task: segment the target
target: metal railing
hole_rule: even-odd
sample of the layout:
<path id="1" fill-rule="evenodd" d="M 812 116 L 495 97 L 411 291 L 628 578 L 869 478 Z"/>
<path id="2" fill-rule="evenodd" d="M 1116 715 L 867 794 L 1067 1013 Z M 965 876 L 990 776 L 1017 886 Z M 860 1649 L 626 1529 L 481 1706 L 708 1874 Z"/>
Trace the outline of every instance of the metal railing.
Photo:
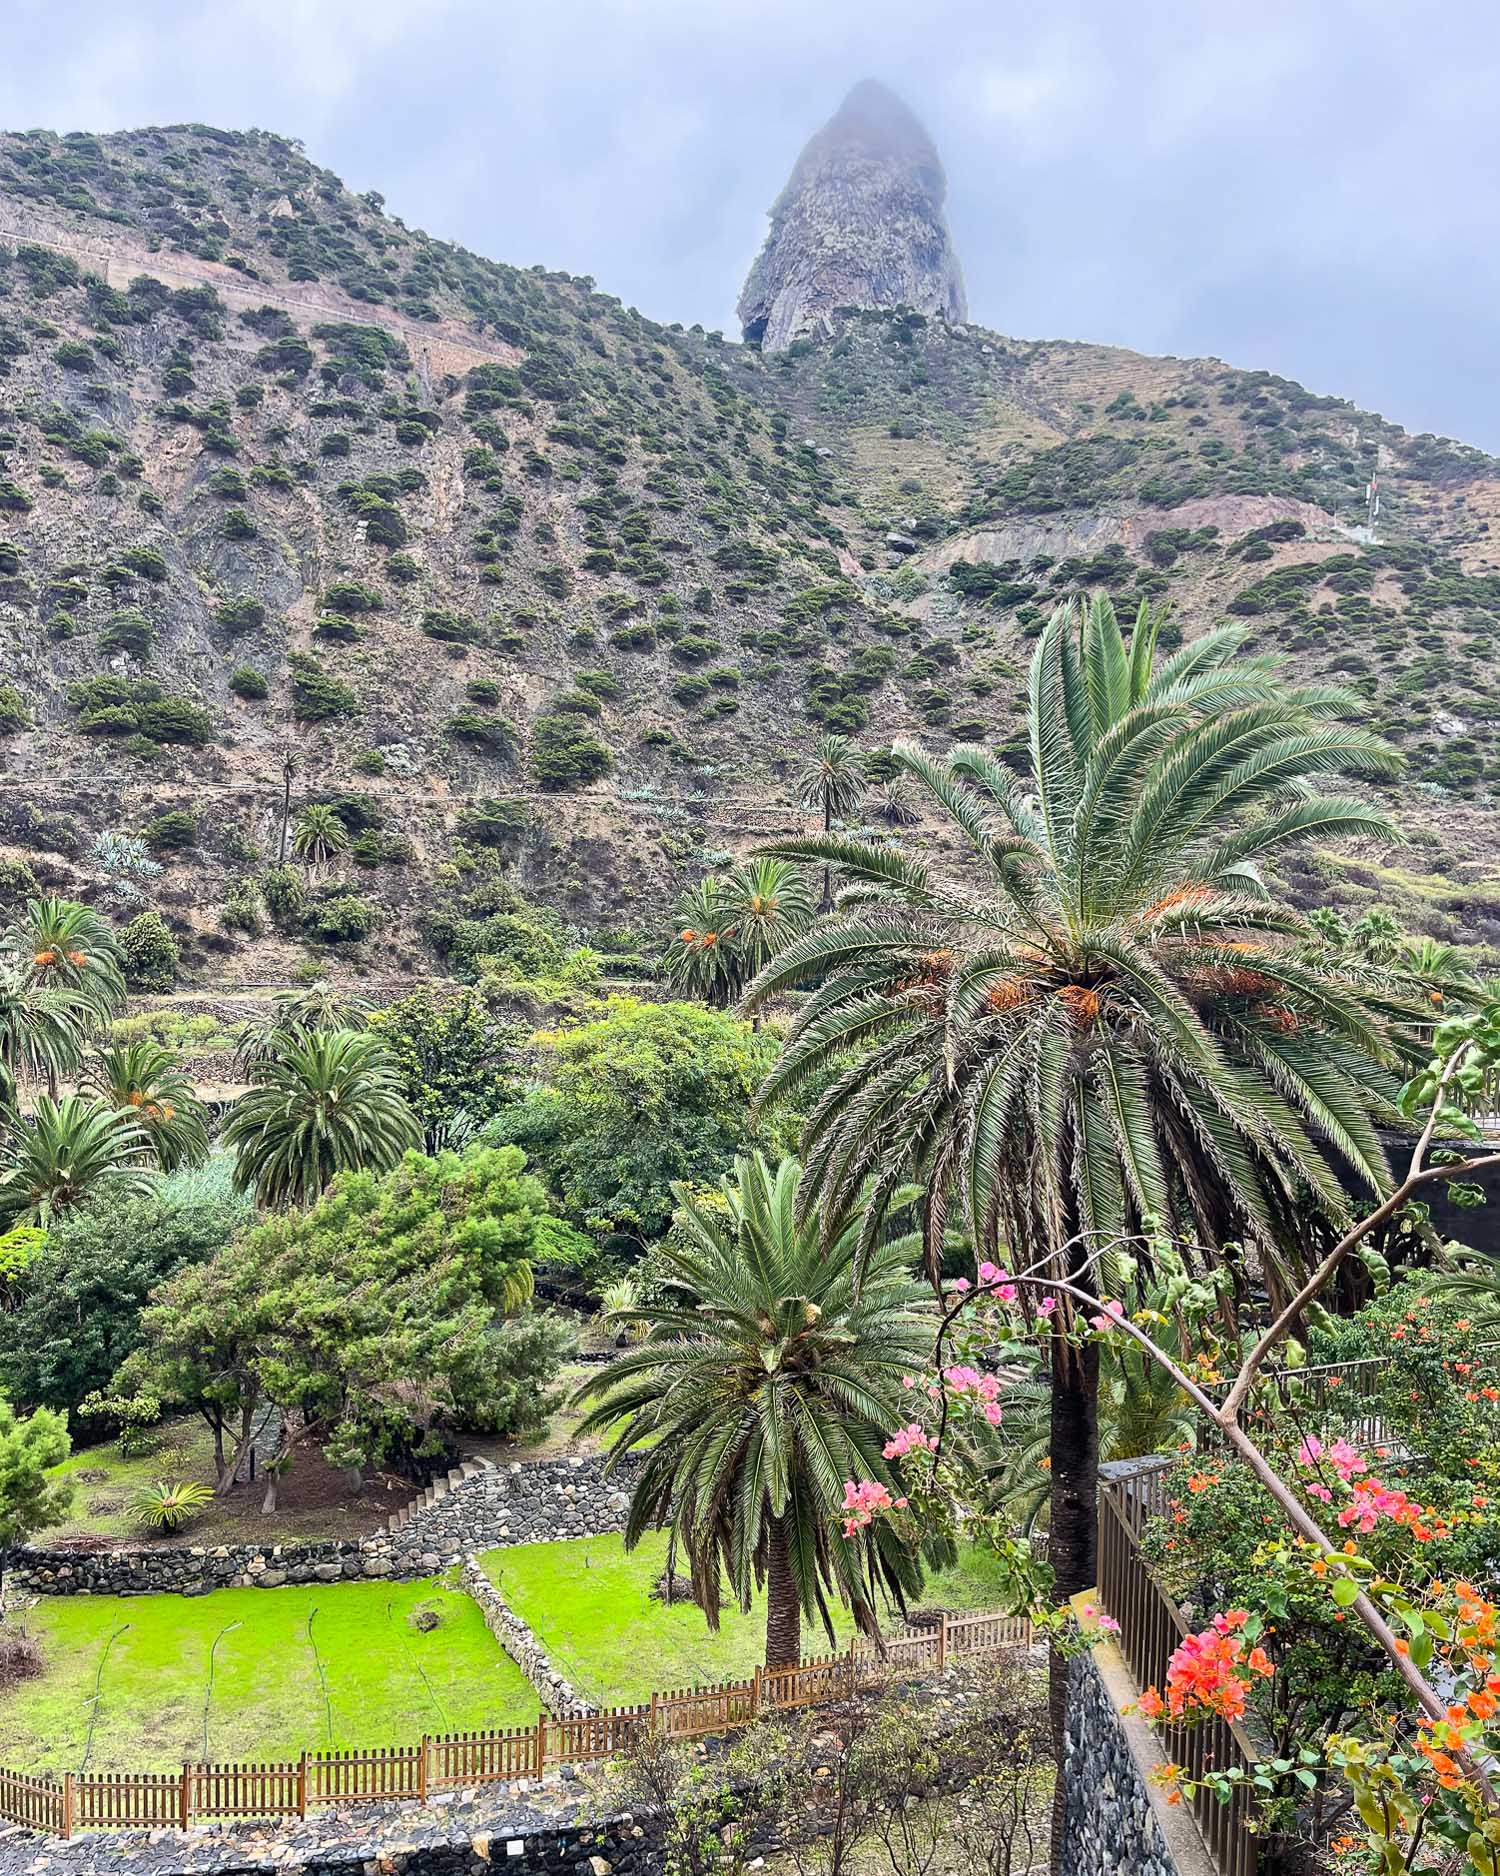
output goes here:
<path id="1" fill-rule="evenodd" d="M 1103 1608 L 1121 1625 L 1116 1642 L 1139 1688 L 1165 1685 L 1169 1659 L 1181 1641 L 1194 1631 L 1153 1575 L 1139 1545 L 1146 1524 L 1165 1510 L 1165 1475 L 1173 1460 L 1165 1457 L 1157 1464 L 1136 1462 L 1128 1473 L 1101 1481 L 1099 1494 L 1098 1591 Z M 1252 1789 L 1244 1782 L 1233 1787 L 1227 1803 L 1200 1791 L 1187 1798 L 1197 1826 L 1221 1876 L 1257 1876 L 1262 1840 L 1251 1832 Z M 1216 1717 L 1188 1726 L 1159 1725 L 1165 1758 L 1180 1766 L 1189 1786 L 1208 1772 L 1237 1767 L 1248 1772 L 1260 1756 L 1241 1728 Z"/>

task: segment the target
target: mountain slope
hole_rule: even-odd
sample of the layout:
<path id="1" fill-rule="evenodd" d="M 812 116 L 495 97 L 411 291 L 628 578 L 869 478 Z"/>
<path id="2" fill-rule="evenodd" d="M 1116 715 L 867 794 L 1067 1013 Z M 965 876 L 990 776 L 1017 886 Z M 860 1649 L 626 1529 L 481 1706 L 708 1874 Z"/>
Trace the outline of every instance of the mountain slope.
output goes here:
<path id="1" fill-rule="evenodd" d="M 1302 667 L 1352 682 L 1415 762 L 1401 805 L 1413 846 L 1348 866 L 1314 856 L 1294 884 L 1307 898 L 1401 897 L 1424 929 L 1490 939 L 1498 696 L 1488 673 L 1500 620 L 1500 464 L 1263 375 L 1073 343 L 1023 344 L 899 311 L 845 312 L 775 355 L 647 321 L 583 280 L 496 265 L 408 228 L 275 136 L 184 127 L 98 137 L 0 136 L 0 626 L 6 647 L 0 837 L 57 884 L 99 886 L 98 833 L 153 831 L 167 872 L 153 887 L 200 975 L 227 950 L 238 974 L 284 973 L 310 938 L 396 972 L 423 964 L 423 910 L 502 866 L 580 926 L 655 927 L 677 881 L 765 833 L 797 824 L 785 778 L 822 729 L 848 729 L 873 751 L 899 733 L 1012 741 L 1028 640 L 1052 598 L 1083 586 L 1171 601 L 1181 629 L 1235 614 Z M 259 938 L 222 924 L 224 902 L 279 856 L 286 759 L 293 800 L 334 799 L 357 838 L 342 887 Z M 197 816 L 190 845 L 167 845 L 159 816 Z M 1384 503 L 1376 539 L 1362 525 L 1372 472 Z"/>

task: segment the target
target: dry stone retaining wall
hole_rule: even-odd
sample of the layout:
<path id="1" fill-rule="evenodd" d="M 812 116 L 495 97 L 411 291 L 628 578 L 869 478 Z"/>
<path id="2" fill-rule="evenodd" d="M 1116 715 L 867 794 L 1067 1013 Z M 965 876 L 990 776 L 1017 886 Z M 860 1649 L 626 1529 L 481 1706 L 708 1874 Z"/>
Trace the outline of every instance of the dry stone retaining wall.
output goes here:
<path id="1" fill-rule="evenodd" d="M 559 1718 L 588 1715 L 598 1711 L 595 1705 L 582 1697 L 552 1664 L 539 1638 L 509 1606 L 501 1591 L 483 1569 L 475 1555 L 465 1558 L 461 1578 L 464 1590 L 478 1606 L 485 1621 L 504 1652 L 515 1662 L 537 1693 L 545 1712 Z"/>
<path id="2" fill-rule="evenodd" d="M 432 1487 L 391 1520 L 385 1530 L 362 1540 L 283 1544 L 121 1546 L 116 1549 L 19 1547 L 5 1560 L 4 1591 L 7 1602 L 34 1595 L 183 1593 L 198 1594 L 226 1587 L 265 1587 L 366 1578 L 411 1579 L 433 1574 L 476 1551 L 513 1544 L 601 1535 L 623 1529 L 634 1475 L 626 1466 L 606 1478 L 602 1458 L 592 1456 L 499 1465 L 464 1463 L 443 1486 Z"/>

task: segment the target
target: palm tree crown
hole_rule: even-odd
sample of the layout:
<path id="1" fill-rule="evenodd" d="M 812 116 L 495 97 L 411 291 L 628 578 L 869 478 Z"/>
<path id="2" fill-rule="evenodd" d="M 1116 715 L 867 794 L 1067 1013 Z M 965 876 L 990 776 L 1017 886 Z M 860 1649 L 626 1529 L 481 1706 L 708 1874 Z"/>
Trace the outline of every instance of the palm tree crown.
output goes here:
<path id="1" fill-rule="evenodd" d="M 1243 654 L 1240 630 L 1215 630 L 1155 665 L 1155 623 L 1143 607 L 1129 649 L 1107 600 L 1058 609 L 1043 634 L 1030 671 L 1030 786 L 981 748 L 958 747 L 940 764 L 905 746 L 896 755 L 967 843 L 967 867 L 951 882 L 892 848 L 829 839 L 779 842 L 773 853 L 834 864 L 850 883 L 834 916 L 786 948 L 751 986 L 749 1004 L 815 976 L 823 985 L 805 1002 L 765 1094 L 782 1094 L 852 1051 L 856 1058 L 818 1096 L 803 1139 L 808 1168 L 826 1208 L 838 1209 L 868 1176 L 890 1187 L 916 1173 L 966 1199 L 976 1246 L 1006 1239 L 1019 1266 L 1087 1231 L 1099 1239 L 1154 1221 L 1204 1243 L 1255 1239 L 1276 1278 L 1277 1253 L 1301 1233 L 1308 1198 L 1340 1217 L 1349 1203 L 1331 1160 L 1377 1189 L 1388 1175 L 1376 1123 L 1395 1120 L 1393 1068 L 1406 1042 L 1391 995 L 1377 996 L 1370 975 L 1342 962 L 1319 963 L 1299 916 L 1269 900 L 1256 863 L 1297 842 L 1355 834 L 1394 837 L 1386 818 L 1357 800 L 1318 792 L 1318 779 L 1350 769 L 1389 774 L 1397 759 L 1377 737 L 1343 722 L 1352 700 L 1339 689 L 1283 684 L 1269 659 Z"/>
<path id="2" fill-rule="evenodd" d="M 0 947 L 17 959 L 40 988 L 73 990 L 90 1021 L 101 1025 L 109 1020 L 125 996 L 119 944 L 107 919 L 79 902 L 52 897 L 28 900 L 4 934 Z"/>
<path id="3" fill-rule="evenodd" d="M 88 1199 L 133 1197 L 151 1187 L 148 1142 L 135 1117 L 96 1099 L 70 1094 L 57 1101 L 45 1095 L 38 1098 L 33 1114 L 19 1119 L 9 1142 L 10 1162 L 0 1177 L 0 1214 L 7 1226 L 32 1223 L 47 1228 L 55 1214 Z"/>
<path id="4" fill-rule="evenodd" d="M 240 1190 L 253 1190 L 259 1204 L 277 1207 L 309 1205 L 319 1197 L 335 1174 L 348 1169 L 389 1170 L 405 1151 L 421 1147 L 422 1128 L 404 1096 L 399 1070 L 385 1041 L 370 1031 L 329 1030 L 293 1033 L 277 1051 L 256 1061 L 249 1070 L 255 1084 L 230 1107 L 221 1138 L 236 1154 L 235 1181 Z"/>
<path id="5" fill-rule="evenodd" d="M 330 804 L 312 802 L 301 809 L 295 822 L 292 843 L 294 855 L 314 867 L 321 866 L 337 855 L 347 851 L 352 843 L 347 827 Z"/>
<path id="6" fill-rule="evenodd" d="M 792 938 L 805 931 L 813 915 L 813 905 L 801 869 L 784 860 L 759 855 L 738 865 L 728 875 L 708 875 L 679 898 L 664 967 L 673 984 L 711 1003 L 726 1004 L 736 999 L 752 977 Z"/>
<path id="7" fill-rule="evenodd" d="M 90 1076 L 101 1097 L 113 1108 L 133 1115 L 146 1137 L 154 1161 L 163 1173 L 198 1165 L 207 1158 L 209 1149 L 208 1111 L 195 1095 L 191 1082 L 169 1050 L 154 1041 L 147 1039 L 112 1047 L 99 1057 Z"/>
<path id="8" fill-rule="evenodd" d="M 802 1168 L 791 1158 L 773 1168 L 760 1156 L 738 1162 L 720 1197 L 697 1198 L 679 1189 L 679 1224 L 660 1250 L 667 1300 L 626 1312 L 649 1330 L 645 1341 L 584 1386 L 580 1395 L 597 1401 L 584 1427 L 612 1429 L 614 1458 L 647 1445 L 626 1528 L 627 1547 L 652 1525 L 667 1525 L 689 1561 L 693 1593 L 715 1627 L 723 1581 L 744 1610 L 757 1583 L 767 1583 L 767 1665 L 798 1659 L 802 1615 L 828 1621 L 827 1591 L 845 1600 L 862 1630 L 874 1632 L 880 1588 L 899 1599 L 920 1583 L 920 1564 L 880 1519 L 859 1537 L 843 1534 L 843 1485 L 850 1478 L 878 1480 L 899 1491 L 896 1472 L 881 1449 L 901 1417 L 903 1378 L 930 1356 L 935 1319 L 910 1268 L 916 1240 L 885 1240 L 870 1250 L 855 1286 L 856 1217 L 843 1221 L 825 1244 L 797 1215 Z"/>
<path id="9" fill-rule="evenodd" d="M 844 818 L 854 813 L 863 797 L 865 778 L 858 750 L 849 737 L 831 733 L 820 738 L 815 757 L 796 777 L 794 795 L 799 805 L 818 810 L 823 816 L 825 832 L 830 829 L 834 818 Z"/>

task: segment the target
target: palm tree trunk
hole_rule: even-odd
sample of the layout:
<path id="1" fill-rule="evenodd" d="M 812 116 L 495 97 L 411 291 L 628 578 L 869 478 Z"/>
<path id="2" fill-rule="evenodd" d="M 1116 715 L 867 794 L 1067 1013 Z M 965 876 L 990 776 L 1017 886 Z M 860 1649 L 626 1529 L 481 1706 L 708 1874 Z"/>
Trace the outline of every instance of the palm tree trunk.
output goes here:
<path id="1" fill-rule="evenodd" d="M 830 868 L 825 865 L 822 872 L 822 888 L 819 908 L 820 912 L 827 912 L 831 907 L 830 882 Z M 823 803 L 823 830 L 826 838 L 831 832 L 832 814 L 832 798 L 825 792 Z"/>
<path id="2" fill-rule="evenodd" d="M 788 1666 L 800 1660 L 801 1603 L 792 1563 L 786 1516 L 770 1518 L 768 1542 L 765 1665 L 769 1668 Z"/>
<path id="3" fill-rule="evenodd" d="M 1050 1400 L 1050 1511 L 1049 1558 L 1054 1574 L 1055 1598 L 1060 1602 L 1096 1585 L 1097 1561 L 1098 1392 L 1099 1354 L 1097 1342 L 1070 1349 L 1060 1336 L 1054 1340 Z M 1056 1648 L 1049 1656 L 1048 1709 L 1057 1773 L 1052 1818 L 1052 1867 L 1061 1868 L 1067 1709 L 1067 1661 Z"/>

